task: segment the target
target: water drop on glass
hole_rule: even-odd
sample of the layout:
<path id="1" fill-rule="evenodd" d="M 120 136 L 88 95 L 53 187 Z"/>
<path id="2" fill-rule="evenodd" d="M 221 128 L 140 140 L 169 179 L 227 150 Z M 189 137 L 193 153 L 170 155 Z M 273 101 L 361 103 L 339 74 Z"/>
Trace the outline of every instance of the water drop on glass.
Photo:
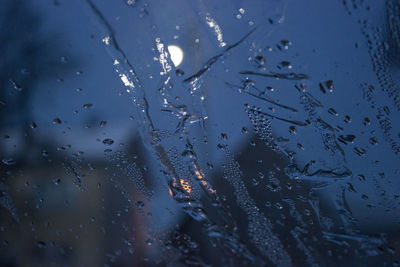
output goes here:
<path id="1" fill-rule="evenodd" d="M 54 118 L 52 122 L 54 123 L 52 124 L 61 124 L 62 122 L 60 118 Z"/>
<path id="2" fill-rule="evenodd" d="M 103 144 L 107 145 L 111 145 L 115 142 L 111 139 L 107 138 L 108 139 L 104 139 L 103 142 L 102 140 Z"/>
<path id="3" fill-rule="evenodd" d="M 30 122 L 29 126 L 30 124 L 30 128 L 34 129 L 37 128 L 37 124 L 36 123 L 32 121 L 33 122 Z"/>
<path id="4" fill-rule="evenodd" d="M 12 165 L 16 164 L 15 160 L 11 158 L 4 158 L 6 159 L 2 159 L 2 163 L 4 163 L 6 165 Z"/>
<path id="5" fill-rule="evenodd" d="M 178 70 L 177 68 L 175 72 L 177 76 L 183 76 L 184 75 L 184 71 L 183 70 L 178 68 Z"/>

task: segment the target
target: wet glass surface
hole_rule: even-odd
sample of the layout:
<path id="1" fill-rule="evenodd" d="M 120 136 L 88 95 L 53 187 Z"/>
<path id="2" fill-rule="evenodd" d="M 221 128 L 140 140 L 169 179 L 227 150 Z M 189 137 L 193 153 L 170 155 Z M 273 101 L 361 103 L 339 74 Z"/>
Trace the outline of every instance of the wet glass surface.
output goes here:
<path id="1" fill-rule="evenodd" d="M 372 0 L 302 1 L 288 0 L 250 1 L 172 0 L 168 1 L 144 0 L 43 0 L 37 1 L 5 0 L 0 2 L 0 70 L 0 266 L 386 266 L 399 266 L 400 255 L 400 2 L 396 0 L 376 1 Z"/>

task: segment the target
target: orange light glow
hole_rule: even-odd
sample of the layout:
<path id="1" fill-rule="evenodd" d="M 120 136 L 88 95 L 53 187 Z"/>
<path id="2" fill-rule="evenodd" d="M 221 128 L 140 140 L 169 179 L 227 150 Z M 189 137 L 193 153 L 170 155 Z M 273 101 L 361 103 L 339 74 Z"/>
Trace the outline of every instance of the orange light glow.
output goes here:
<path id="1" fill-rule="evenodd" d="M 180 179 L 181 186 L 182 186 L 185 191 L 189 194 L 190 194 L 192 190 L 190 184 L 186 181 L 184 179 Z"/>
<path id="2" fill-rule="evenodd" d="M 173 196 L 171 188 L 169 188 L 169 195 L 172 197 Z"/>
<path id="3" fill-rule="evenodd" d="M 204 174 L 200 171 L 197 168 L 194 172 L 197 177 L 197 179 L 201 181 L 202 184 L 210 193 L 215 194 L 216 192 L 208 183 L 205 179 L 204 181 Z"/>

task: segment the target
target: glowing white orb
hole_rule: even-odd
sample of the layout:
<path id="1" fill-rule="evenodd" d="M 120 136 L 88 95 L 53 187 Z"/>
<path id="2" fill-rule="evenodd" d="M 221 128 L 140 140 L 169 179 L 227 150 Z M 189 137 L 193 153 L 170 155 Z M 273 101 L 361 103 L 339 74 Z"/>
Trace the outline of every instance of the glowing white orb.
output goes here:
<path id="1" fill-rule="evenodd" d="M 177 67 L 181 64 L 181 63 L 183 59 L 183 52 L 181 48 L 175 45 L 171 45 L 167 47 L 170 55 L 170 57 L 172 61 L 176 68 Z"/>

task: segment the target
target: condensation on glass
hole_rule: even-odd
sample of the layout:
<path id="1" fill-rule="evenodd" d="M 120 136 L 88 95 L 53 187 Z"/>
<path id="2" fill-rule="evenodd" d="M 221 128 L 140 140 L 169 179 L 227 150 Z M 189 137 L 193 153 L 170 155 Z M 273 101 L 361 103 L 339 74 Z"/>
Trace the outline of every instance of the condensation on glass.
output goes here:
<path id="1" fill-rule="evenodd" d="M 0 2 L 0 45 L 2 53 L 0 67 L 0 266 L 387 266 L 398 266 L 400 262 L 400 48 L 400 1 L 393 0 L 296 1 L 292 0 L 250 1 L 173 0 L 169 1 L 141 0 L 50 0 L 46 1 L 9 0 Z"/>

